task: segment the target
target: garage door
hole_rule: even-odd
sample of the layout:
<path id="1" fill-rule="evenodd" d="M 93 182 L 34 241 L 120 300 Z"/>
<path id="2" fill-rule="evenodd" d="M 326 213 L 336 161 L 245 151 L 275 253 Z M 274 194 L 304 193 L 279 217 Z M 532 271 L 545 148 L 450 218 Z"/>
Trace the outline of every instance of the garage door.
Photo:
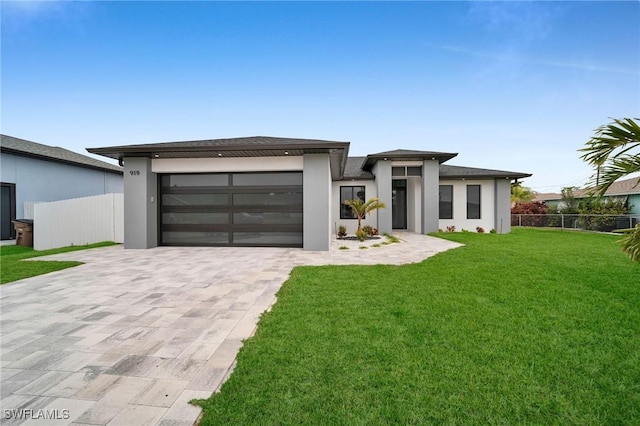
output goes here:
<path id="1" fill-rule="evenodd" d="M 160 176 L 160 228 L 159 237 L 161 245 L 193 246 L 261 246 L 302 247 L 303 198 L 302 172 L 281 172 L 277 173 L 175 174 L 166 174 Z"/>

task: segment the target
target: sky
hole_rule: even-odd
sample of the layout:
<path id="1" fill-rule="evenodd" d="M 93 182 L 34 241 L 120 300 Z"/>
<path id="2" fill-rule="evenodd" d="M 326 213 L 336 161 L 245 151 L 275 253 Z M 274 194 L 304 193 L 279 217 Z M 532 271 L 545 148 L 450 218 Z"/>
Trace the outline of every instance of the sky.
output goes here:
<path id="1" fill-rule="evenodd" d="M 640 2 L 195 2 L 125 2 L 1 1 L 0 131 L 9 135 L 86 154 L 86 147 L 249 136 L 272 136 L 349 141 L 351 156 L 402 148 L 460 153 L 447 164 L 534 173 L 523 183 L 538 192 L 557 192 L 564 186 L 582 186 L 593 173 L 577 152 L 601 125 L 611 122 L 611 118 L 640 117 Z"/>

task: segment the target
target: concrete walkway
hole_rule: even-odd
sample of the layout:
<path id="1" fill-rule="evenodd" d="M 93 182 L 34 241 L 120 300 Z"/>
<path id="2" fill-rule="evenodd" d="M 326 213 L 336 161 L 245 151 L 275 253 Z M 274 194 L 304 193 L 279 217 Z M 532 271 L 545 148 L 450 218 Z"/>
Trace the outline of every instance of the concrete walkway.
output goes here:
<path id="1" fill-rule="evenodd" d="M 420 261 L 438 252 L 454 248 L 459 244 L 422 235 L 407 233 L 398 235 L 403 243 L 366 249 L 337 250 L 344 243 L 336 242 L 330 252 L 306 252 L 300 249 L 258 248 L 187 248 L 163 247 L 147 250 L 128 250 L 115 246 L 49 256 L 38 260 L 78 260 L 86 263 L 77 267 L 0 286 L 1 312 L 1 409 L 3 425 L 31 424 L 152 425 L 193 425 L 201 411 L 187 402 L 195 398 L 207 398 L 216 391 L 230 373 L 242 341 L 252 335 L 260 315 L 275 302 L 275 295 L 295 265 L 356 264 L 400 264 Z M 22 413 L 7 411 L 25 409 Z"/>

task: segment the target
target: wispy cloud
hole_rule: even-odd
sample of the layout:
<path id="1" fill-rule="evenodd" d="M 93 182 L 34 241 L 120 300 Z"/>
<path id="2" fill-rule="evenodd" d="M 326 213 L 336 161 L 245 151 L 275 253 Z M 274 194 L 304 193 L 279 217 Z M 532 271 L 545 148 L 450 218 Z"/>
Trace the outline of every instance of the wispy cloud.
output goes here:
<path id="1" fill-rule="evenodd" d="M 469 8 L 467 19 L 483 27 L 485 31 L 506 34 L 512 39 L 523 41 L 531 41 L 545 39 L 552 31 L 553 22 L 559 12 L 553 4 L 546 2 L 514 1 L 509 2 L 493 1 L 485 1 L 483 2 L 471 2 Z"/>
<path id="2" fill-rule="evenodd" d="M 10 1 L 2 0 L 1 8 L 3 31 L 12 30 L 20 30 L 34 25 L 47 20 L 70 21 L 81 19 L 84 15 L 83 13 L 91 6 L 90 2 L 86 1 L 75 2 L 60 0 L 44 0 L 40 1 L 22 0 L 12 0 Z"/>
<path id="3" fill-rule="evenodd" d="M 450 45 L 440 45 L 427 43 L 426 45 L 430 48 L 447 51 L 464 55 L 477 57 L 507 63 L 544 66 L 562 68 L 576 69 L 585 71 L 600 72 L 640 76 L 640 70 L 636 69 L 630 69 L 591 63 L 550 60 L 542 58 L 527 58 L 514 53 L 495 53 L 470 49 L 462 47 Z"/>

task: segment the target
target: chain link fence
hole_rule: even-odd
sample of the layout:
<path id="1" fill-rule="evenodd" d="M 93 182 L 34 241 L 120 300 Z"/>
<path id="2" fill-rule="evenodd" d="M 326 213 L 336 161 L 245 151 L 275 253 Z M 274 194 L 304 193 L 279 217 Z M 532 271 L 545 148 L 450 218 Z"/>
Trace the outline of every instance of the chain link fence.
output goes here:
<path id="1" fill-rule="evenodd" d="M 546 227 L 568 229 L 574 229 L 606 232 L 610 232 L 615 230 L 633 228 L 636 224 L 640 223 L 640 215 L 599 215 L 577 214 L 511 214 L 511 226 Z"/>

